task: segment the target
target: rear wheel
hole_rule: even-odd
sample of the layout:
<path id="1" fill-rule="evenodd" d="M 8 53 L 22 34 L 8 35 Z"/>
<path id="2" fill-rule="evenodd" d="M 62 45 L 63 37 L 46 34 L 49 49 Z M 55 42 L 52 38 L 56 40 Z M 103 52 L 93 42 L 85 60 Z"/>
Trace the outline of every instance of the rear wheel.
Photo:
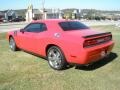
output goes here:
<path id="1" fill-rule="evenodd" d="M 55 69 L 56 70 L 60 70 L 64 69 L 67 65 L 67 63 L 65 59 L 65 57 L 60 48 L 56 47 L 57 46 L 53 46 L 49 48 L 47 52 L 47 56 L 48 62 L 51 68 Z"/>
<path id="2" fill-rule="evenodd" d="M 9 46 L 12 51 L 17 51 L 18 49 L 16 45 L 15 40 L 14 41 L 13 37 L 10 37 L 9 42 Z"/>

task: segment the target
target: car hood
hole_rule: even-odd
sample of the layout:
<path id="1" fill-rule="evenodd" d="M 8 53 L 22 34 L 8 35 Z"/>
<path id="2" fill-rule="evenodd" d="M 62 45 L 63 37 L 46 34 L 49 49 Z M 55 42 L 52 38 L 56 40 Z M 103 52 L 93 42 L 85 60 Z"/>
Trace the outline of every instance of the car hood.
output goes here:
<path id="1" fill-rule="evenodd" d="M 91 29 L 85 29 L 83 30 L 78 30 L 66 31 L 66 34 L 78 37 L 84 37 L 92 35 L 100 34 L 103 33 L 103 32 Z"/>

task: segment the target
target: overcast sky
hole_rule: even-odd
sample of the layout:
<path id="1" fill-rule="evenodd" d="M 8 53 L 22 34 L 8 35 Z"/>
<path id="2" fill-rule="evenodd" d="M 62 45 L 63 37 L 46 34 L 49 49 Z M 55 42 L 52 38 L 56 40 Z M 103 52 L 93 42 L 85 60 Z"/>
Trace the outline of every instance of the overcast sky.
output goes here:
<path id="1" fill-rule="evenodd" d="M 92 9 L 107 10 L 120 10 L 120 0 L 45 0 L 45 7 L 48 8 L 62 8 L 60 9 L 68 8 L 72 8 L 87 9 Z M 0 0 L 0 10 L 15 9 L 26 9 L 29 3 L 29 1 L 31 1 L 32 5 L 33 3 L 34 8 L 42 8 L 42 0 L 4 0 Z"/>

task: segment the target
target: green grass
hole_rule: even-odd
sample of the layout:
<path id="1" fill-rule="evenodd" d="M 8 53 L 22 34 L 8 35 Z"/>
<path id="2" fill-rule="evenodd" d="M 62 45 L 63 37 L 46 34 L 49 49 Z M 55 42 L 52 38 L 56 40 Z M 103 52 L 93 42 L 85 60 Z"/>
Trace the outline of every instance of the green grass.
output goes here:
<path id="1" fill-rule="evenodd" d="M 6 39 L 6 33 L 2 33 L 2 35 L 0 32 L 0 40 Z"/>
<path id="2" fill-rule="evenodd" d="M 117 28 L 113 26 L 98 26 L 94 27 L 91 27 L 102 31 L 111 31 L 113 34 L 113 38 L 115 42 L 115 46 L 113 50 L 113 53 L 110 58 L 106 59 L 108 61 L 102 61 L 95 64 L 90 67 L 86 68 L 84 67 L 76 69 L 74 67 L 61 71 L 56 71 L 51 69 L 48 65 L 47 61 L 44 60 L 40 58 L 29 54 L 22 51 L 14 52 L 12 52 L 9 48 L 8 43 L 5 38 L 5 33 L 1 34 L 0 35 L 0 90 L 119 90 L 120 86 L 120 56 L 119 58 L 120 52 L 120 37 L 119 32 L 120 34 L 120 28 Z"/>

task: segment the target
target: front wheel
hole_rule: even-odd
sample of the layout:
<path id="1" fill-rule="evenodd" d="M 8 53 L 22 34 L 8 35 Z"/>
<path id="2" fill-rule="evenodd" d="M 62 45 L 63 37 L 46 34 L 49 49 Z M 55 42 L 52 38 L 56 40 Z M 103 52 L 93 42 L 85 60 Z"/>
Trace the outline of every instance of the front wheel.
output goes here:
<path id="1" fill-rule="evenodd" d="M 10 49 L 13 51 L 17 51 L 18 48 L 17 47 L 15 41 L 12 37 L 10 37 L 9 44 Z"/>
<path id="2" fill-rule="evenodd" d="M 65 61 L 65 57 L 63 53 L 60 48 L 56 47 L 57 46 L 53 46 L 49 48 L 47 52 L 47 56 L 48 62 L 50 66 L 51 67 L 56 70 L 61 70 L 65 68 L 67 64 L 66 59 Z"/>

